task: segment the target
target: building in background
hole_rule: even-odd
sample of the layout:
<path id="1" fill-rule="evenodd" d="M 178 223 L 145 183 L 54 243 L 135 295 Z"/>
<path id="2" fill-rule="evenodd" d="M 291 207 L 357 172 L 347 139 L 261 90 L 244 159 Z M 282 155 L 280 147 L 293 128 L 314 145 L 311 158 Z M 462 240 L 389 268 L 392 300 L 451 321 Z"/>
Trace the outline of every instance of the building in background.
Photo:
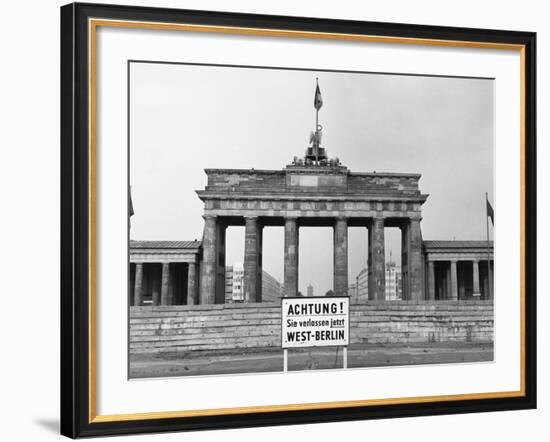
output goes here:
<path id="1" fill-rule="evenodd" d="M 390 261 L 386 263 L 385 272 L 386 272 L 385 283 L 385 300 L 402 300 L 402 287 L 401 283 L 402 279 L 401 267 L 397 265 L 395 261 L 390 260 Z"/>
<path id="2" fill-rule="evenodd" d="M 226 296 L 225 297 L 226 303 L 232 303 L 245 302 L 244 289 L 244 267 L 242 262 L 236 263 L 232 266 L 227 266 L 225 274 L 225 292 Z"/>
<path id="3" fill-rule="evenodd" d="M 280 302 L 280 300 L 283 295 L 283 287 L 281 283 L 277 279 L 263 269 L 262 274 L 262 302 Z"/>
<path id="4" fill-rule="evenodd" d="M 356 292 L 356 299 L 359 301 L 364 301 L 368 300 L 368 267 L 363 267 L 355 278 Z"/>
<path id="5" fill-rule="evenodd" d="M 401 282 L 402 278 L 401 273 L 401 268 L 393 261 L 388 261 L 385 266 L 385 300 L 398 300 L 402 299 L 402 291 Z M 368 282 L 368 267 L 365 267 L 360 270 L 355 279 L 355 283 L 349 287 L 349 295 L 354 299 L 361 301 L 366 301 L 369 299 Z"/>
<path id="6" fill-rule="evenodd" d="M 232 266 L 228 266 L 226 267 L 225 276 L 225 303 L 232 303 L 233 301 L 233 275 L 234 267 Z"/>
<path id="7" fill-rule="evenodd" d="M 310 283 L 307 287 L 307 296 L 309 297 L 313 297 L 314 295 L 314 288 Z"/>
<path id="8" fill-rule="evenodd" d="M 234 303 L 251 302 L 251 300 L 245 299 L 244 290 L 244 266 L 242 262 L 238 262 L 231 266 L 227 266 L 225 273 L 225 303 Z M 281 284 L 277 279 L 263 269 L 262 274 L 262 302 L 275 302 L 279 301 L 282 295 L 282 288 Z"/>

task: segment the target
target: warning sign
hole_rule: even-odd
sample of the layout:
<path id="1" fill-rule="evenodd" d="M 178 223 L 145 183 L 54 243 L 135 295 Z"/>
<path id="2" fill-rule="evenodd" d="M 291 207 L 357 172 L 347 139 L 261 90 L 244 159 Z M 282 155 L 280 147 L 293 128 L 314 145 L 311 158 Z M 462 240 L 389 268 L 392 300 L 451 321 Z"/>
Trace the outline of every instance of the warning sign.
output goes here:
<path id="1" fill-rule="evenodd" d="M 325 346 L 348 346 L 349 340 L 349 297 L 299 297 L 295 298 L 282 298 L 282 348 Z"/>

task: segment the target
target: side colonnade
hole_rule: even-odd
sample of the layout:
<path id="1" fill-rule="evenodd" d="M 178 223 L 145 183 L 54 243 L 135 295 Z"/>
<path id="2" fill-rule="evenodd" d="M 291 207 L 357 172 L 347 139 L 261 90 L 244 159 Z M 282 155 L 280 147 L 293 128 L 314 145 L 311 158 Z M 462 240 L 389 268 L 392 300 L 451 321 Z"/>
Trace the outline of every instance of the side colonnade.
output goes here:
<path id="1" fill-rule="evenodd" d="M 200 251 L 201 243 L 197 241 L 131 241 L 130 245 L 129 286 L 129 305 L 134 306 L 152 305 L 157 306 L 180 305 L 191 305 L 199 303 Z"/>

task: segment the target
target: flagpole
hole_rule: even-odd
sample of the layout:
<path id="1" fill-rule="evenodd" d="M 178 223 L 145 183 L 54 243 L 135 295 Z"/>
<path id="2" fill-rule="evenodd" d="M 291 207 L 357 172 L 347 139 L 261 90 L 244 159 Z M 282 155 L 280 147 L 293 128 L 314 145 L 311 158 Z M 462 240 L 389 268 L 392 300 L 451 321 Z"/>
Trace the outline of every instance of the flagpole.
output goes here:
<path id="1" fill-rule="evenodd" d="M 489 216 L 488 211 L 488 195 L 486 191 L 486 218 L 487 240 L 487 253 L 488 275 L 488 279 L 489 283 L 488 290 L 488 299 L 492 299 L 492 278 L 491 274 L 490 255 L 489 223 L 488 220 Z"/>
<path id="2" fill-rule="evenodd" d="M 317 137 L 318 135 L 318 114 L 319 110 L 316 105 L 316 121 L 315 130 Z M 316 159 L 316 163 L 318 163 L 319 149 L 319 142 L 317 141 L 315 149 Z M 318 89 L 318 76 L 316 79 L 316 85 Z"/>
<path id="3" fill-rule="evenodd" d="M 317 132 L 318 126 L 318 114 L 319 110 L 316 106 L 316 122 L 315 129 Z M 317 86 L 318 88 L 318 78 L 316 78 Z"/>

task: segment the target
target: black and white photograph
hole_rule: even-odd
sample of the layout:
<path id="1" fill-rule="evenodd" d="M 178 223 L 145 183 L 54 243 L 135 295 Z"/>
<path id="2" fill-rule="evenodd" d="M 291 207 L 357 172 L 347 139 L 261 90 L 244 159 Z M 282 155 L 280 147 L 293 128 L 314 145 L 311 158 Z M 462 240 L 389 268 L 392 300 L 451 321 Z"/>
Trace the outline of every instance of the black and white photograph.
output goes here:
<path id="1" fill-rule="evenodd" d="M 494 360 L 494 271 L 495 78 L 403 74 L 398 72 L 366 72 L 128 60 L 128 226 L 128 375 L 130 379 L 319 370 L 351 370 L 375 367 L 438 364 L 491 364 Z"/>
<path id="2" fill-rule="evenodd" d="M 433 0 L 380 2 L 265 0 L 93 0 L 85 3 L 54 0 L 7 2 L 3 10 L 2 129 L 2 321 L 2 440 L 33 442 L 104 438 L 123 441 L 248 442 L 339 441 L 347 438 L 379 442 L 455 442 L 544 440 L 550 416 L 550 385 L 541 374 L 550 363 L 544 309 L 550 309 L 544 262 L 550 262 L 550 236 L 544 226 L 550 212 L 545 196 L 550 180 L 544 164 L 550 153 L 544 111 L 550 108 L 550 87 L 544 87 L 550 68 L 550 19 L 545 3 L 528 0 L 512 6 L 495 0 L 452 3 Z"/>

